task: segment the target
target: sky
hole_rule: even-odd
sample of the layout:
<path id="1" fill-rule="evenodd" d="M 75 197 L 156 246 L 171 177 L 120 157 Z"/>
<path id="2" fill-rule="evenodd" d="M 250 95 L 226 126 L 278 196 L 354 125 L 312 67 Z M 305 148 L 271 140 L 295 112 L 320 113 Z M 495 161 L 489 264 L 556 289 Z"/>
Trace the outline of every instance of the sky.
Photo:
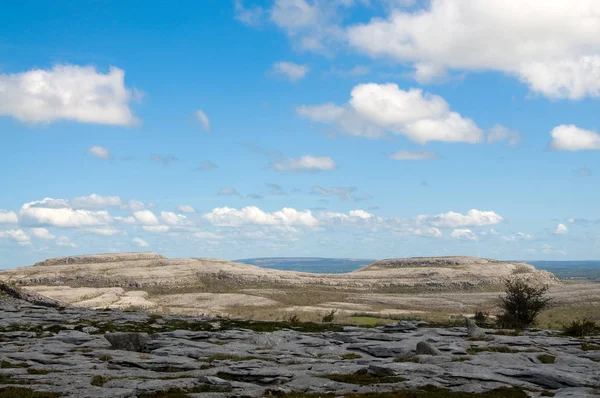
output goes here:
<path id="1" fill-rule="evenodd" d="M 6 3 L 0 16 L 0 269 L 27 265 L 53 256 L 150 250 L 171 257 L 207 257 L 228 259 L 277 256 L 313 256 L 357 258 L 458 255 L 527 260 L 600 260 L 600 111 L 600 2 L 593 0 L 264 0 L 128 1 L 23 1 Z"/>

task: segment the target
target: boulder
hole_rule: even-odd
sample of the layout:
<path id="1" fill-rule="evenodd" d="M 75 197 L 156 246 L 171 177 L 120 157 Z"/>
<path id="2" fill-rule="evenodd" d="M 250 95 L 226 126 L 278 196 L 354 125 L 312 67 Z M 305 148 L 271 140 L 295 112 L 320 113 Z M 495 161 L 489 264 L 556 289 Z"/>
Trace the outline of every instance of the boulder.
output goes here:
<path id="1" fill-rule="evenodd" d="M 145 348 L 150 339 L 149 335 L 146 333 L 125 333 L 120 332 L 116 333 L 112 333 L 106 334 L 103 336 L 108 340 L 114 350 L 115 349 L 129 351 L 142 352 Z"/>
<path id="2" fill-rule="evenodd" d="M 469 318 L 465 318 L 467 331 L 467 336 L 470 338 L 486 338 L 487 334 L 470 319 Z"/>
<path id="3" fill-rule="evenodd" d="M 416 355 L 433 355 L 437 356 L 442 354 L 441 351 L 429 343 L 425 341 L 421 341 L 417 344 L 416 349 Z"/>

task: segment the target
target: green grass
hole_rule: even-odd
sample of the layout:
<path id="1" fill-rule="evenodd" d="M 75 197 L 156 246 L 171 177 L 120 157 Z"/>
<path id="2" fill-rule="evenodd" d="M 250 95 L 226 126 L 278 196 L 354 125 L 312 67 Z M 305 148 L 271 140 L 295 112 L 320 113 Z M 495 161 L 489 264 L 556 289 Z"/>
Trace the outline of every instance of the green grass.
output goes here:
<path id="1" fill-rule="evenodd" d="M 22 380 L 14 380 L 11 376 L 4 374 L 0 374 L 0 385 L 5 384 L 30 384 L 29 382 Z"/>
<path id="2" fill-rule="evenodd" d="M 585 351 L 593 351 L 600 350 L 600 345 L 597 345 L 589 343 L 583 342 L 581 345 L 581 349 Z"/>
<path id="3" fill-rule="evenodd" d="M 544 354 L 537 356 L 537 358 L 541 362 L 545 364 L 552 364 L 555 362 L 556 356 L 548 354 Z"/>
<path id="4" fill-rule="evenodd" d="M 346 354 L 340 355 L 340 358 L 344 360 L 349 360 L 362 358 L 362 356 L 358 354 L 354 353 L 350 353 Z"/>
<path id="5" fill-rule="evenodd" d="M 6 361 L 2 360 L 1 362 L 0 360 L 0 369 L 9 368 L 26 368 L 29 366 L 25 363 L 13 363 Z"/>
<path id="6" fill-rule="evenodd" d="M 149 393 L 142 393 L 137 395 L 138 398 L 188 398 L 190 393 L 220 392 L 222 393 L 231 391 L 231 387 L 227 386 L 220 386 L 214 385 L 204 384 L 199 386 L 190 388 L 188 389 L 174 388 L 164 391 L 155 392 Z"/>
<path id="7" fill-rule="evenodd" d="M 489 346 L 485 347 L 471 347 L 466 350 L 467 354 L 472 355 L 482 352 L 510 353 L 533 352 L 539 352 L 539 350 L 531 349 L 523 350 L 519 350 L 513 349 L 509 347 L 503 346 Z"/>
<path id="8" fill-rule="evenodd" d="M 365 368 L 356 372 L 349 374 L 335 374 L 319 376 L 319 377 L 326 378 L 330 380 L 344 383 L 362 385 L 362 386 L 383 383 L 392 383 L 401 382 L 406 380 L 405 378 L 398 376 L 378 376 L 370 374 Z"/>
<path id="9" fill-rule="evenodd" d="M 399 390 L 391 392 L 355 393 L 350 393 L 341 395 L 333 393 L 325 394 L 312 394 L 296 392 L 286 393 L 281 393 L 277 391 L 265 394 L 265 396 L 270 396 L 286 398 L 330 398 L 342 396 L 346 398 L 528 398 L 526 392 L 521 389 L 514 387 L 509 388 L 503 387 L 482 393 L 455 392 L 448 389 L 431 386 L 426 386 L 416 390 Z"/>
<path id="10" fill-rule="evenodd" d="M 14 387 L 7 387 L 3 388 L 0 388 L 0 398 L 56 398 L 64 396 L 60 393 L 48 392 L 43 392 L 32 390 L 28 388 Z"/>
<path id="11" fill-rule="evenodd" d="M 243 356 L 231 354 L 215 354 L 204 359 L 201 359 L 202 361 L 210 363 L 220 360 L 243 361 L 247 361 L 256 359 L 260 360 L 269 361 L 274 361 L 273 359 L 256 356 Z"/>
<path id="12" fill-rule="evenodd" d="M 28 370 L 27 368 L 27 373 L 31 375 L 46 375 L 52 372 L 51 370 L 29 368 Z"/>
<path id="13" fill-rule="evenodd" d="M 96 386 L 100 386 L 100 387 L 110 380 L 110 378 L 105 376 L 100 375 L 96 375 L 94 376 L 93 376 L 90 382 L 90 384 Z"/>

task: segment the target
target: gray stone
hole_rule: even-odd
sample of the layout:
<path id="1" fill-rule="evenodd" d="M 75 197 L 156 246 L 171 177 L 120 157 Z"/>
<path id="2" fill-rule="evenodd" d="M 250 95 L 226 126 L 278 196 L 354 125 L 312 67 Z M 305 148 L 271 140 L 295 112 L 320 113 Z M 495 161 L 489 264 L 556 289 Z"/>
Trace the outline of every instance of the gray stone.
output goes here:
<path id="1" fill-rule="evenodd" d="M 441 351 L 429 343 L 425 341 L 421 341 L 417 344 L 416 349 L 416 355 L 442 355 Z"/>
<path id="2" fill-rule="evenodd" d="M 487 334 L 469 318 L 465 318 L 467 331 L 467 336 L 470 338 L 487 338 Z"/>
<path id="3" fill-rule="evenodd" d="M 113 333 L 105 334 L 104 336 L 109 342 L 114 349 L 128 351 L 143 352 L 150 339 L 149 335 L 146 333 Z"/>

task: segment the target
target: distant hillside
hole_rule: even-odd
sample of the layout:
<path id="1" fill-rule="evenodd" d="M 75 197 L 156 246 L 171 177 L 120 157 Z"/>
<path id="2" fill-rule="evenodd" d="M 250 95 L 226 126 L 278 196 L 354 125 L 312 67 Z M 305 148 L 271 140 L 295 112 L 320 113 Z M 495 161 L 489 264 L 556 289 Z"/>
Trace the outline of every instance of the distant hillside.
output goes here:
<path id="1" fill-rule="evenodd" d="M 372 263 L 377 260 L 368 259 L 332 258 L 308 257 L 269 257 L 265 258 L 256 258 L 233 260 L 236 262 L 258 266 L 263 268 L 304 272 L 319 273 L 345 273 L 354 271 L 362 267 Z"/>

